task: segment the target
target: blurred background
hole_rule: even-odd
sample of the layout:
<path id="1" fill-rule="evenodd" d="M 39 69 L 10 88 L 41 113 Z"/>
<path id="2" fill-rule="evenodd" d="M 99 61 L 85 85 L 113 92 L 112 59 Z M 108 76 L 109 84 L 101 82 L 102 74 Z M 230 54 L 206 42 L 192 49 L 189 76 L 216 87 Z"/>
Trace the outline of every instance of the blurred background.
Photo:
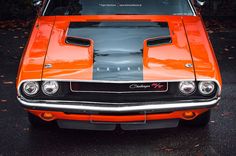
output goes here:
<path id="1" fill-rule="evenodd" d="M 0 0 L 0 20 L 11 20 L 15 19 L 26 20 L 32 19 L 35 15 L 35 12 L 31 4 L 32 4 L 32 0 Z M 236 0 L 205 0 L 207 1 L 206 5 L 202 8 L 202 13 L 204 17 L 213 17 L 218 18 L 227 17 L 231 17 L 236 16 Z"/>
<path id="2" fill-rule="evenodd" d="M 32 6 L 32 0 L 0 0 L 0 28 L 8 28 L 12 26 L 20 25 L 24 27 L 32 26 L 31 25 L 32 23 L 36 14 L 35 10 Z M 224 28 L 232 28 L 236 27 L 235 21 L 236 13 L 236 0 L 207 0 L 206 4 L 202 7 L 201 12 L 206 23 L 207 28 L 208 27 L 213 27 L 217 29 Z"/>

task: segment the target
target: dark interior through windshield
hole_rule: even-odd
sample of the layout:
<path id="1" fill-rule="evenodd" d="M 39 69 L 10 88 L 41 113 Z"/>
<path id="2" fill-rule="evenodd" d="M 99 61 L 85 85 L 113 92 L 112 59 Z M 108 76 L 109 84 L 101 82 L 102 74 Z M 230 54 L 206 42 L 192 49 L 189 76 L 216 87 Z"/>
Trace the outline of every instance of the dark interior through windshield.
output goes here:
<path id="1" fill-rule="evenodd" d="M 67 15 L 127 15 L 125 14 L 132 15 L 169 15 L 193 15 L 193 12 L 187 0 L 49 0 L 44 12 L 44 16 Z"/>

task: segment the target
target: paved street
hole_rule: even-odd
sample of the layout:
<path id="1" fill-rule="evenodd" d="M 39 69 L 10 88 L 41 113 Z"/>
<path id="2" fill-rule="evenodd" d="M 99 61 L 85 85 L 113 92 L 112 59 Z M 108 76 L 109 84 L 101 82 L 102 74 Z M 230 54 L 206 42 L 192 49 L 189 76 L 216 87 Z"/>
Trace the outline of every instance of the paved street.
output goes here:
<path id="1" fill-rule="evenodd" d="M 77 155 L 102 155 L 100 156 L 110 155 L 114 156 L 119 155 L 126 155 L 128 156 L 135 155 L 196 155 L 200 156 L 207 155 L 221 155 L 225 156 L 229 155 L 233 156 L 236 155 L 236 77 L 236 30 L 229 30 L 222 32 L 211 32 L 211 37 L 221 70 L 223 79 L 223 95 L 221 105 L 215 108 L 212 113 L 211 121 L 207 127 L 203 128 L 198 128 L 180 127 L 172 129 L 151 130 L 141 131 L 127 131 L 117 130 L 113 132 L 98 132 L 92 131 L 64 130 L 56 128 L 47 129 L 43 128 L 39 129 L 32 128 L 28 122 L 25 111 L 21 108 L 16 98 L 15 83 L 15 79 L 20 58 L 28 37 L 29 31 L 22 28 L 17 29 L 0 29 L 0 156 L 11 155 Z"/>

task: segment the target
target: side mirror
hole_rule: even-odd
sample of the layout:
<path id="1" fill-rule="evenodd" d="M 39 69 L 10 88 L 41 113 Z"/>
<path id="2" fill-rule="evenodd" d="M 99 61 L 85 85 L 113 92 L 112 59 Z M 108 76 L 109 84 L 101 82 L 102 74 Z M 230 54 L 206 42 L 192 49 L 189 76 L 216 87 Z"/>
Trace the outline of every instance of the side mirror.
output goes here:
<path id="1" fill-rule="evenodd" d="M 33 6 L 36 8 L 40 8 L 42 6 L 43 2 L 42 0 L 33 0 Z"/>
<path id="2" fill-rule="evenodd" d="M 201 7 L 205 5 L 206 1 L 204 0 L 196 0 L 196 3 L 197 7 Z"/>

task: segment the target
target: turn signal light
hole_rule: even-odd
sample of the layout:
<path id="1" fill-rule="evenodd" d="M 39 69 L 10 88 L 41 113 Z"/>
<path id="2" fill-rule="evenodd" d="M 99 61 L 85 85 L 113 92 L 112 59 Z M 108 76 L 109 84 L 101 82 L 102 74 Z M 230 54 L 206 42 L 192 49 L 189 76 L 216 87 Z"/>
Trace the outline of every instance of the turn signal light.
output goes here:
<path id="1" fill-rule="evenodd" d="M 191 119 L 195 117 L 197 115 L 193 112 L 184 112 L 183 115 L 183 117 L 187 119 Z"/>
<path id="2" fill-rule="evenodd" d="M 43 120 L 48 121 L 50 121 L 54 120 L 54 115 L 52 113 L 44 112 L 46 113 L 42 113 L 41 118 L 42 116 Z"/>

